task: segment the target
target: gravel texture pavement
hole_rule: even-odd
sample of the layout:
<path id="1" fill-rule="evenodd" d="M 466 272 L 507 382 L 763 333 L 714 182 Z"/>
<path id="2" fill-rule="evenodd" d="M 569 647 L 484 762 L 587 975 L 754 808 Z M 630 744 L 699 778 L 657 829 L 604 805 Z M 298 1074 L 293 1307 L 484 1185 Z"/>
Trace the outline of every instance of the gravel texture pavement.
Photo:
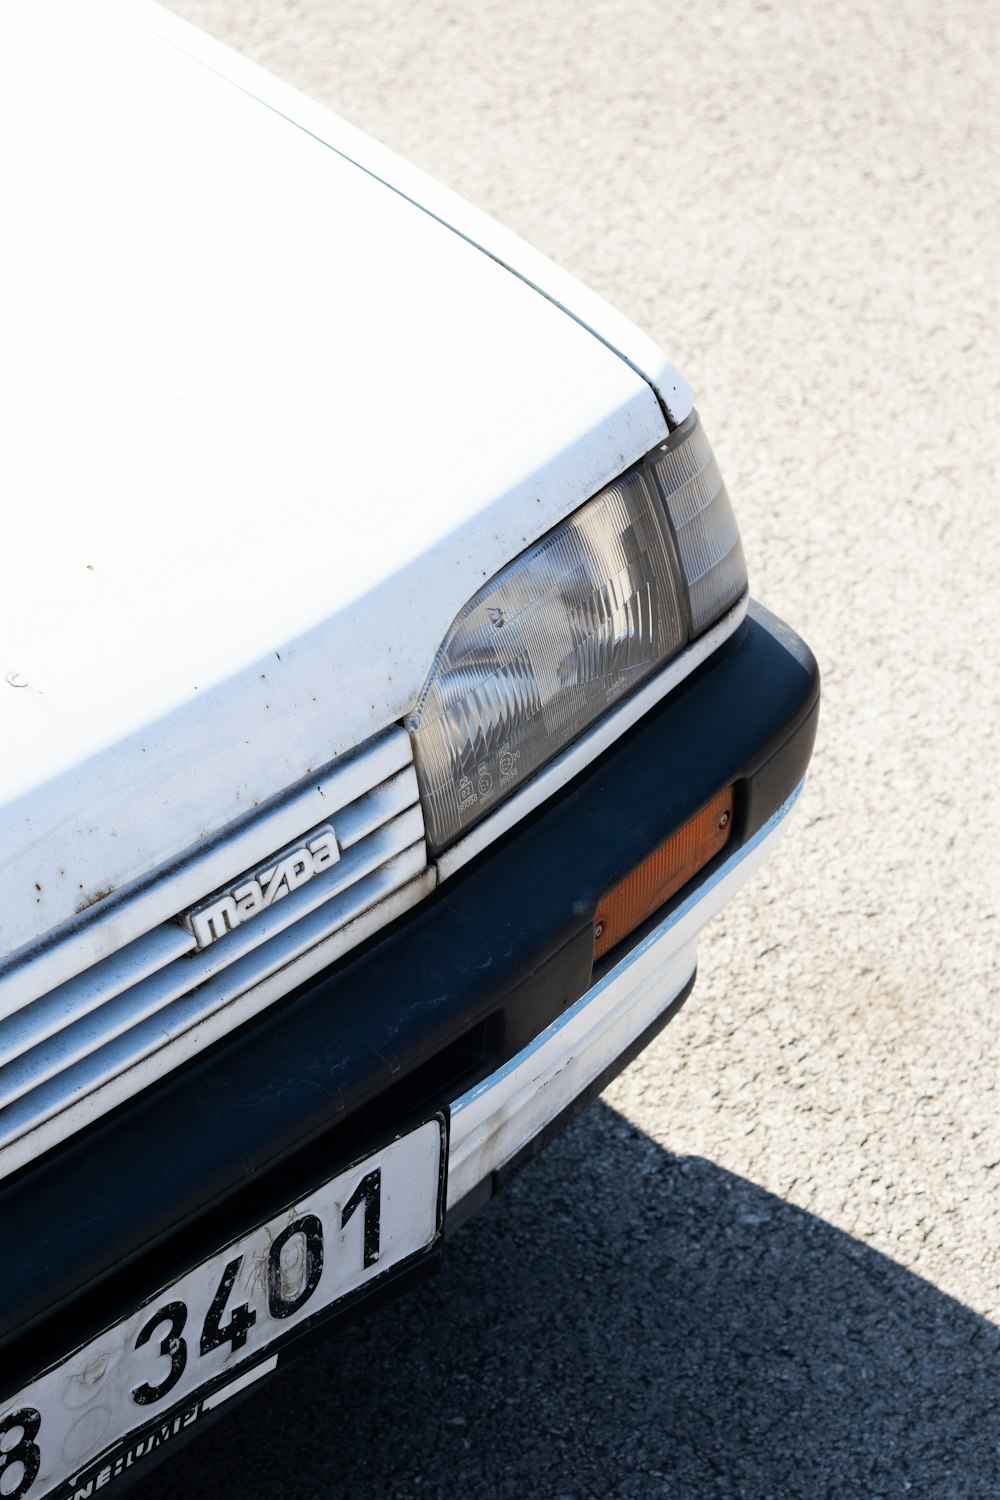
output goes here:
<path id="1" fill-rule="evenodd" d="M 824 712 L 810 782 L 785 846 L 703 941 L 695 996 L 653 1047 L 454 1242 L 440 1278 L 297 1364 L 145 1485 L 143 1495 L 602 1500 L 606 1497 L 993 1500 L 1000 1496 L 1000 1062 L 997 1019 L 1000 528 L 998 524 L 997 11 L 986 5 L 806 0 L 796 7 L 741 0 L 684 9 L 669 0 L 512 0 L 496 3 L 174 0 L 175 8 L 418 162 L 553 256 L 651 331 L 691 381 L 740 516 L 754 592 L 806 636 L 824 667 Z"/>

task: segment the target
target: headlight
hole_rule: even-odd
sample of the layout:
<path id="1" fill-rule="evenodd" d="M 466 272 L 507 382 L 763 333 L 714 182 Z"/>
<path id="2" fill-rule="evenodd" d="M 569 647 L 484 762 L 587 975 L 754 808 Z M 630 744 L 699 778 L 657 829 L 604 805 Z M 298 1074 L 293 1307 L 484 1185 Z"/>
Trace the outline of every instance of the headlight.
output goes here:
<path id="1" fill-rule="evenodd" d="M 692 637 L 698 635 L 740 598 L 747 586 L 746 566 L 737 521 L 717 462 L 695 412 L 691 414 L 666 444 L 650 455 L 650 465 L 671 524 L 688 596 Z"/>
<path id="2" fill-rule="evenodd" d="M 429 842 L 436 853 L 486 813 L 684 646 L 689 636 L 689 609 L 699 631 L 740 595 L 746 583 L 738 532 L 714 459 L 694 417 L 664 445 L 594 497 L 485 585 L 458 615 L 438 653 L 413 715 L 408 719 Z"/>

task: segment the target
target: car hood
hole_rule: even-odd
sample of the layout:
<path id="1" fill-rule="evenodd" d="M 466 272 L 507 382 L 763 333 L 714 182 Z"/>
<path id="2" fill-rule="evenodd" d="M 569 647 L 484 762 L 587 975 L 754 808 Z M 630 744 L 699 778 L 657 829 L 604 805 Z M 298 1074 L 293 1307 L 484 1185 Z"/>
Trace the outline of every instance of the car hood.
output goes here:
<path id="1" fill-rule="evenodd" d="M 4 327 L 6 543 L 0 551 L 0 841 L 6 866 L 0 944 L 7 954 L 136 880 L 407 713 L 453 617 L 480 583 L 663 436 L 664 418 L 648 384 L 579 323 L 479 249 L 308 132 L 127 17 L 97 5 L 33 3 L 4 9 L 0 88 L 7 144 L 3 165 L 6 286 L 18 289 Z"/>

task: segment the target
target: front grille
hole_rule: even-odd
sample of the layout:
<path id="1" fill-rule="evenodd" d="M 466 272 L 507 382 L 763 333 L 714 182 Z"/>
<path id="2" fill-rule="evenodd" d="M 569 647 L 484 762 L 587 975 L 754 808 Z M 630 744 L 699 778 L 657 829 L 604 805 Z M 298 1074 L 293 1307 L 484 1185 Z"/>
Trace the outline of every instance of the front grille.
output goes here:
<path id="1" fill-rule="evenodd" d="M 421 899 L 433 882 L 408 737 L 398 729 L 379 737 L 353 756 L 344 758 L 265 812 L 110 904 L 101 914 L 49 938 L 44 947 L 19 959 L 0 979 L 0 1177 L 7 1175 L 217 1040 L 352 948 Z M 176 916 L 323 825 L 333 825 L 340 852 L 338 861 L 202 951 Z"/>

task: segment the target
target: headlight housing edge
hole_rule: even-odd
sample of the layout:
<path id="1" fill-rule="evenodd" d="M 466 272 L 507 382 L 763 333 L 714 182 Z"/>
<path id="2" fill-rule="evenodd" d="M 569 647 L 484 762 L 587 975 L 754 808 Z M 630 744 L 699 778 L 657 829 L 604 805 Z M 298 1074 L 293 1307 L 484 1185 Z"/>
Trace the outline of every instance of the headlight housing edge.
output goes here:
<path id="1" fill-rule="evenodd" d="M 411 738 L 430 848 L 437 853 L 460 836 L 728 609 L 747 587 L 740 535 L 726 489 L 695 412 L 675 433 L 496 574 L 462 609 L 443 641 L 407 726 Z"/>

